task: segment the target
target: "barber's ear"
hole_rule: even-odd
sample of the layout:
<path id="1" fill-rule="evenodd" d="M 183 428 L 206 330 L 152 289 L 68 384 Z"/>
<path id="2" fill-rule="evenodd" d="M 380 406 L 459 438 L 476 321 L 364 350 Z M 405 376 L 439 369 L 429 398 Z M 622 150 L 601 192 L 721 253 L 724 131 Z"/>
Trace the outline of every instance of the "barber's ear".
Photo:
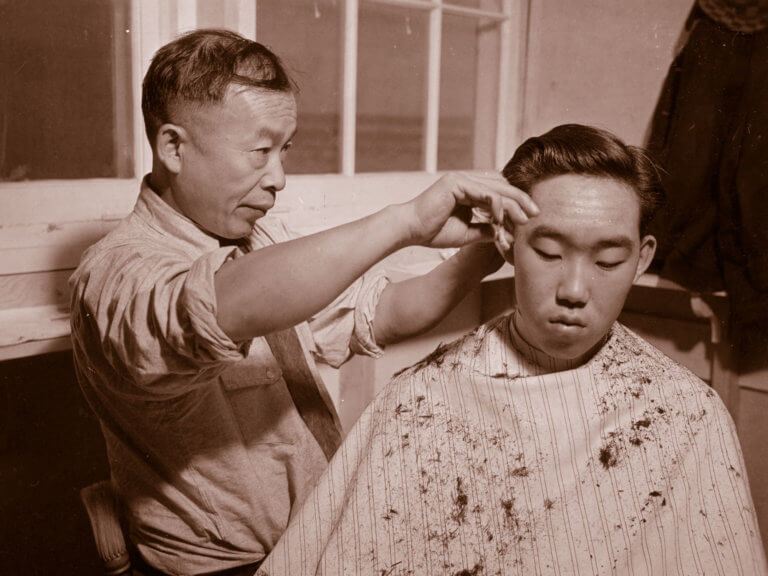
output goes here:
<path id="1" fill-rule="evenodd" d="M 167 170 L 174 174 L 178 174 L 181 170 L 181 149 L 188 136 L 184 128 L 171 123 L 160 126 L 156 138 L 156 148 L 158 157 Z"/>
<path id="2" fill-rule="evenodd" d="M 646 235 L 641 241 L 639 258 L 635 278 L 636 281 L 649 267 L 653 259 L 657 246 L 657 242 L 654 236 L 650 235 Z"/>

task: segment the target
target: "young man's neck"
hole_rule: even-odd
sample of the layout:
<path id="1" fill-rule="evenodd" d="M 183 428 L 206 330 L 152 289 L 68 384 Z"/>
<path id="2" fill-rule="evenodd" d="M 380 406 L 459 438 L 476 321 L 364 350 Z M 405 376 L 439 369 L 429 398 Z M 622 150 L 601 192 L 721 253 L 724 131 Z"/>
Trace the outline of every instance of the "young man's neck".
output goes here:
<path id="1" fill-rule="evenodd" d="M 551 355 L 530 343 L 530 341 L 520 329 L 520 323 L 518 319 L 519 312 L 516 310 L 510 315 L 509 328 L 513 344 L 518 351 L 539 366 L 546 369 L 551 372 L 573 369 L 586 363 L 602 348 L 608 337 L 606 333 L 593 347 L 586 352 L 574 358 L 569 359 L 565 358 L 559 358 Z"/>

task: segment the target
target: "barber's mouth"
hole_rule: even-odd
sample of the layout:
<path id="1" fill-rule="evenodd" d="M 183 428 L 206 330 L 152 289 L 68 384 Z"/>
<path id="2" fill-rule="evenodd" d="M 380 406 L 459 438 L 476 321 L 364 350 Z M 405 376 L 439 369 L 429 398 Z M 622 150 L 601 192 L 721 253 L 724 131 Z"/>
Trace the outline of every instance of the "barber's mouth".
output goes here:
<path id="1" fill-rule="evenodd" d="M 252 212 L 260 213 L 262 216 L 266 214 L 271 207 L 261 207 L 257 206 L 243 205 L 242 207 Z"/>

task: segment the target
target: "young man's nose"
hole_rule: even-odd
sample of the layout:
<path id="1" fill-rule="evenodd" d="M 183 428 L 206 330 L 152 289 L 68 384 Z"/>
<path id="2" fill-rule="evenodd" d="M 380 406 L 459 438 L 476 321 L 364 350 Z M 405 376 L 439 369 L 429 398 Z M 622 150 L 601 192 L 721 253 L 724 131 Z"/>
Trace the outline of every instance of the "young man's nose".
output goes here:
<path id="1" fill-rule="evenodd" d="M 282 161 L 279 155 L 274 155 L 267 164 L 265 171 L 261 179 L 261 187 L 264 189 L 276 192 L 282 190 L 285 186 L 286 182 L 285 173 Z"/>
<path id="2" fill-rule="evenodd" d="M 588 272 L 582 264 L 574 264 L 569 266 L 564 266 L 562 272 L 556 296 L 558 303 L 565 306 L 572 307 L 583 307 L 587 302 L 589 298 L 589 283 Z"/>

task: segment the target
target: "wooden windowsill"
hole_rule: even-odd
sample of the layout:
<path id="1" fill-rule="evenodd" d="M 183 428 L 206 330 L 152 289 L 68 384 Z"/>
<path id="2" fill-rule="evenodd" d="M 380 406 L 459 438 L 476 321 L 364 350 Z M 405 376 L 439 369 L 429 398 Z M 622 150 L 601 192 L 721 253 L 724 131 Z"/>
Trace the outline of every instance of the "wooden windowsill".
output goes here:
<path id="1" fill-rule="evenodd" d="M 0 360 L 9 359 L 46 353 L 70 348 L 70 327 L 68 310 L 55 305 L 44 305 L 32 307 L 0 310 Z"/>
<path id="2" fill-rule="evenodd" d="M 70 331 L 69 313 L 65 306 L 57 305 L 42 305 L 30 307 L 0 310 L 0 360 L 39 354 L 68 348 Z M 400 252 L 378 266 L 385 268 L 392 279 L 398 281 L 425 273 L 441 262 L 448 254 L 424 248 L 414 247 Z M 651 274 L 646 274 L 639 279 L 636 285 L 651 288 L 688 292 L 688 290 L 670 281 Z M 483 282 L 490 282 L 514 278 L 514 268 L 506 263 L 500 270 L 486 278 Z M 717 296 L 725 296 L 719 292 Z"/>

